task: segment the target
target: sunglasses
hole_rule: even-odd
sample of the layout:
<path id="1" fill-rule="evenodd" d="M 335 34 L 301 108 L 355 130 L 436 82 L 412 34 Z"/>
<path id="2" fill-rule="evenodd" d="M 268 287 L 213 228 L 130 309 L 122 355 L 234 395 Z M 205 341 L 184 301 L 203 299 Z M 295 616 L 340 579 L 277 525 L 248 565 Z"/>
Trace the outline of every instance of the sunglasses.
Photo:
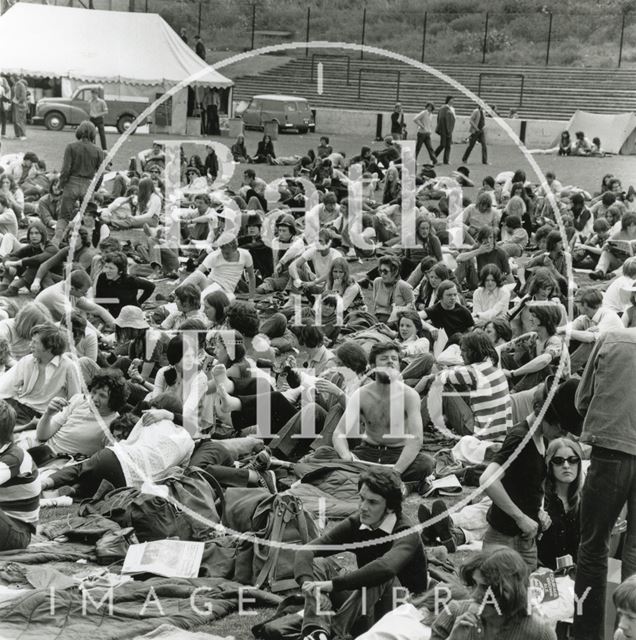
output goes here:
<path id="1" fill-rule="evenodd" d="M 557 466 L 563 466 L 567 462 L 570 466 L 574 466 L 580 464 L 580 460 L 578 456 L 570 456 L 566 458 L 558 456 L 552 457 L 551 463 Z"/>
<path id="2" fill-rule="evenodd" d="M 381 275 L 387 275 L 391 273 L 392 272 L 388 269 L 379 269 L 378 272 Z"/>

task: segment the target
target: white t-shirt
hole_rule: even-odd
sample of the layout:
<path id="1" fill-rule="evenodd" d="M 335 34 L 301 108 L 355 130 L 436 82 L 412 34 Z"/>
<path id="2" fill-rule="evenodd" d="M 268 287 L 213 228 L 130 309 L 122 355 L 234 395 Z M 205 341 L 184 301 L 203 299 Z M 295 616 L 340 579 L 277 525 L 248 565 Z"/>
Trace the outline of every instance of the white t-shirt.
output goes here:
<path id="1" fill-rule="evenodd" d="M 618 313 L 623 313 L 630 305 L 630 299 L 631 293 L 623 290 L 623 287 L 632 286 L 635 281 L 631 278 L 627 276 L 621 275 L 611 282 L 603 296 L 602 307 L 608 309 L 612 310 Z"/>
<path id="2" fill-rule="evenodd" d="M 90 456 L 102 449 L 107 442 L 107 436 L 102 425 L 108 428 L 113 420 L 117 417 L 118 413 L 114 412 L 100 418 L 91 409 L 88 398 L 82 394 L 76 394 L 70 400 L 68 405 L 60 412 L 51 417 L 50 424 L 58 429 L 46 442 L 47 446 L 56 454 L 62 453 L 79 454 Z"/>
<path id="3" fill-rule="evenodd" d="M 318 278 L 328 275 L 329 270 L 334 259 L 339 257 L 343 257 L 341 253 L 334 248 L 330 248 L 326 256 L 322 255 L 315 246 L 307 248 L 302 255 L 302 258 L 313 265 L 313 270 Z"/>
<path id="4" fill-rule="evenodd" d="M 202 263 L 204 267 L 210 270 L 209 281 L 218 284 L 226 291 L 233 294 L 245 268 L 253 268 L 253 260 L 251 255 L 248 250 L 239 248 L 238 250 L 239 256 L 238 261 L 233 262 L 229 262 L 224 259 L 221 250 L 218 249 L 209 254 Z"/>
<path id="5" fill-rule="evenodd" d="M 168 468 L 175 466 L 182 466 L 187 463 L 194 449 L 194 442 L 188 432 L 182 426 L 177 426 L 167 419 L 144 427 L 140 420 L 135 426 L 126 440 L 118 442 L 110 446 L 120 462 L 127 486 L 139 488 L 145 480 L 154 481 L 159 480 Z"/>
<path id="6" fill-rule="evenodd" d="M 66 281 L 63 280 L 42 290 L 37 296 L 35 301 L 44 304 L 49 310 L 56 321 L 60 321 L 66 314 L 69 307 L 72 312 L 76 307 L 77 298 L 66 294 Z"/>

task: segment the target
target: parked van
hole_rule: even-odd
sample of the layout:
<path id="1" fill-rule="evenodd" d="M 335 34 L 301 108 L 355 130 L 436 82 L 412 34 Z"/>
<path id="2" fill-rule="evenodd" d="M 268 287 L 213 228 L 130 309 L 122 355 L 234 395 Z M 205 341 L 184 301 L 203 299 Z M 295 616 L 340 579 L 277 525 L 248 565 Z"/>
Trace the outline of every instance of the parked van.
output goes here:
<path id="1" fill-rule="evenodd" d="M 302 134 L 306 133 L 310 130 L 315 132 L 315 123 L 307 100 L 300 97 L 286 95 L 264 94 L 254 96 L 241 114 L 245 128 L 256 128 L 263 129 L 266 122 L 274 122 L 280 131 L 295 129 Z"/>

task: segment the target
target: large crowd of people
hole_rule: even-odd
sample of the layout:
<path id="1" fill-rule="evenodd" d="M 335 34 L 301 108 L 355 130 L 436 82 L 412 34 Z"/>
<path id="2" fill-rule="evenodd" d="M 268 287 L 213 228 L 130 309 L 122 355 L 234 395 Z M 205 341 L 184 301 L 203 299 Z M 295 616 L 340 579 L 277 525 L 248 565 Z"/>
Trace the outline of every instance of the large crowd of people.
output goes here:
<path id="1" fill-rule="evenodd" d="M 345 572 L 327 552 L 297 551 L 294 573 L 306 601 L 302 637 L 318 640 L 360 633 L 387 612 L 387 593 L 397 584 L 420 596 L 435 584 L 427 569 L 427 548 L 481 542 L 484 548 L 461 571 L 469 590 L 431 622 L 432 638 L 458 640 L 476 629 L 482 638 L 554 638 L 554 630 L 526 609 L 527 576 L 541 566 L 556 569 L 575 566 L 575 594 L 586 601 L 573 619 L 575 640 L 603 638 L 609 540 L 622 534 L 623 578 L 633 574 L 636 505 L 634 397 L 629 390 L 636 361 L 636 203 L 633 190 L 607 174 L 595 190 L 586 185 L 563 185 L 553 172 L 537 185 L 515 167 L 474 184 L 466 164 L 448 171 L 455 117 L 450 96 L 438 118 L 439 148 L 433 149 L 432 103 L 416 116 L 416 158 L 397 141 L 407 125 L 397 104 L 391 132 L 378 150 L 366 145 L 350 159 L 324 136 L 306 155 L 277 155 L 267 135 L 251 157 L 241 135 L 230 149 L 237 167 L 243 163 L 241 188 L 218 187 L 221 160 L 211 144 L 200 154 L 176 154 L 157 143 L 134 159 L 127 170 L 106 170 L 87 203 L 83 201 L 104 159 L 94 123 L 82 122 L 55 167 L 46 166 L 35 147 L 0 159 L 0 549 L 26 548 L 38 522 L 40 492 L 54 490 L 77 499 L 93 496 L 103 479 L 118 488 L 159 480 L 173 466 L 203 468 L 224 487 L 256 487 L 277 493 L 277 472 L 286 463 L 313 459 L 361 465 L 358 511 L 321 535 L 314 545 L 338 545 L 391 537 L 388 542 L 356 548 L 357 569 Z M 483 488 L 478 500 L 449 516 L 444 502 L 424 500 L 442 461 L 461 473 L 462 483 Z M 616 592 L 621 638 L 633 638 L 636 600 L 633 578 Z M 484 165 L 488 162 L 482 110 L 476 109 L 464 162 L 479 141 Z M 255 442 L 251 456 L 239 461 L 224 448 L 228 438 Z M 421 536 L 403 509 L 404 497 L 418 493 Z M 278 178 L 268 184 L 259 173 L 259 162 L 277 166 Z M 595 282 L 577 287 L 571 267 L 586 271 Z M 490 589 L 496 605 L 481 609 L 474 604 Z M 50 474 L 42 471 L 63 457 L 74 461 Z M 363 586 L 369 615 L 359 613 Z M 402 210 L 411 195 L 415 217 Z M 423 145 L 430 158 L 416 164 Z M 318 611 L 337 611 L 327 621 Z"/>

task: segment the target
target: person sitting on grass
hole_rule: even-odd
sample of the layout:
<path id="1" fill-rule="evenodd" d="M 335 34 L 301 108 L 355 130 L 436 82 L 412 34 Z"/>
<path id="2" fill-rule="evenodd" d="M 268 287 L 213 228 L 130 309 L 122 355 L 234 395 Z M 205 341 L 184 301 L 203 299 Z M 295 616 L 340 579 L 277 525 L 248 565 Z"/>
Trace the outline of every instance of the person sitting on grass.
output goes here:
<path id="1" fill-rule="evenodd" d="M 327 640 L 332 637 L 356 637 L 392 608 L 398 593 L 409 591 L 413 594 L 423 593 L 428 587 L 427 559 L 418 531 L 407 532 L 413 525 L 404 514 L 400 477 L 391 469 L 373 468 L 361 474 L 358 485 L 360 510 L 309 544 L 310 550 L 302 548 L 295 555 L 294 575 L 301 588 L 305 601 L 301 638 L 305 640 Z M 336 553 L 332 548 L 355 543 L 354 551 L 358 568 L 341 574 L 338 563 L 330 557 Z M 393 539 L 383 544 L 372 544 L 388 536 Z M 331 547 L 321 551 L 320 546 Z"/>
<path id="2" fill-rule="evenodd" d="M 194 443 L 189 433 L 182 427 L 167 419 L 155 421 L 150 412 L 136 423 L 126 440 L 115 442 L 100 450 L 79 464 L 63 467 L 42 482 L 42 490 L 54 489 L 64 487 L 60 494 L 82 497 L 92 497 L 102 481 L 107 480 L 116 488 L 129 486 L 139 488 L 146 481 L 154 482 L 163 477 L 166 471 L 172 467 L 187 465 L 194 448 Z M 149 402 L 151 408 L 165 409 L 181 415 L 183 410 L 179 399 L 163 393 Z"/>
<path id="3" fill-rule="evenodd" d="M 0 551 L 16 549 L 25 549 L 29 544 L 32 536 L 35 532 L 39 516 L 41 487 L 39 473 L 30 455 L 13 443 L 13 433 L 16 423 L 16 412 L 7 402 L 0 400 Z"/>
<path id="4" fill-rule="evenodd" d="M 636 637 L 636 575 L 632 575 L 621 583 L 615 591 L 613 595 L 613 601 L 617 614 L 617 628 L 612 640 L 629 640 Z"/>
<path id="5" fill-rule="evenodd" d="M 62 454 L 90 456 L 104 447 L 107 442 L 108 427 L 125 405 L 129 392 L 128 385 L 121 371 L 117 369 L 104 369 L 93 376 L 89 386 L 90 397 L 80 393 L 67 400 L 61 397 L 54 397 L 37 423 L 36 438 L 39 444 L 28 450 L 39 467 L 51 459 Z"/>
<path id="6" fill-rule="evenodd" d="M 4 398 L 16 411 L 17 423 L 26 427 L 36 426 L 39 419 L 47 409 L 52 399 L 59 396 L 68 400 L 80 391 L 80 367 L 66 354 L 67 342 L 62 330 L 51 324 L 36 325 L 31 332 L 31 354 L 24 357 L 12 368 L 0 375 L 0 398 Z"/>
<path id="7" fill-rule="evenodd" d="M 487 640 L 498 638 L 533 640 L 556 640 L 557 636 L 550 623 L 532 612 L 528 606 L 528 570 L 518 552 L 505 547 L 498 546 L 473 556 L 462 568 L 461 573 L 463 580 L 473 591 L 470 599 L 451 602 L 443 608 L 432 624 L 430 640 L 458 640 L 466 638 L 483 638 Z"/>

